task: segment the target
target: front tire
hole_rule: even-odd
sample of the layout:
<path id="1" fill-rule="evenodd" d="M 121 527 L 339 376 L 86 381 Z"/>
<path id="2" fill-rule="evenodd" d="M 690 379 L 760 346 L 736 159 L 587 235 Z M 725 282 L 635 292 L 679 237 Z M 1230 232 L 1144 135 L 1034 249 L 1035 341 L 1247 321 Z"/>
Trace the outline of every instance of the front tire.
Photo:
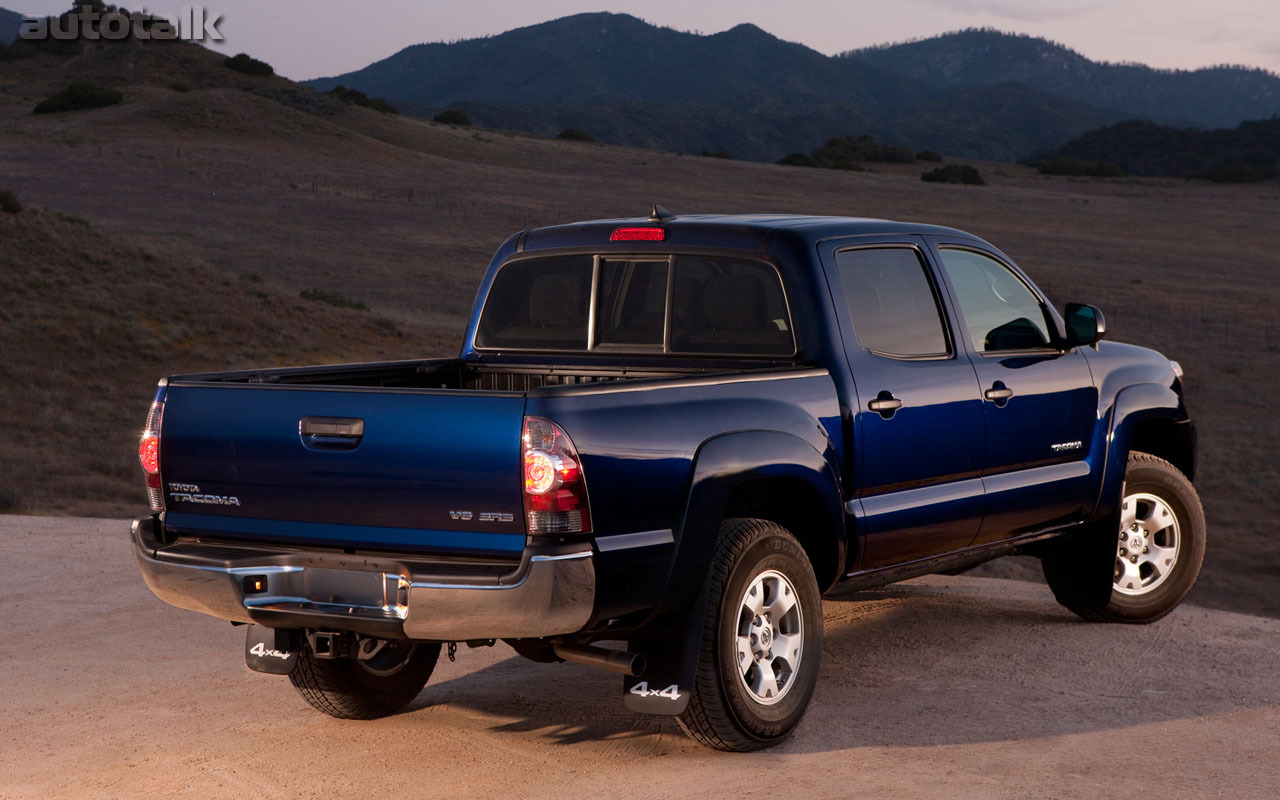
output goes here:
<path id="1" fill-rule="evenodd" d="M 703 590 L 707 610 L 694 687 L 687 709 L 677 719 L 690 738 L 718 750 L 744 752 L 770 747 L 789 735 L 805 713 L 817 681 L 822 647 L 822 606 L 816 579 L 805 551 L 786 529 L 765 520 L 733 519 L 722 524 L 711 570 Z"/>
<path id="2" fill-rule="evenodd" d="M 375 719 L 399 712 L 419 694 L 429 679 L 436 665 L 440 651 L 440 644 L 390 641 L 371 659 L 352 658 L 322 659 L 316 657 L 309 645 L 305 645 L 289 678 L 305 701 L 318 710 L 339 719 Z"/>
<path id="3" fill-rule="evenodd" d="M 1120 510 L 1083 537 L 1062 541 L 1041 557 L 1046 580 L 1061 604 L 1089 621 L 1146 623 L 1161 619 L 1180 603 L 1195 583 L 1204 555 L 1207 529 L 1200 500 L 1191 482 L 1172 464 L 1151 454 L 1136 452 L 1129 455 Z M 1111 586 L 1102 585 L 1109 574 Z"/>

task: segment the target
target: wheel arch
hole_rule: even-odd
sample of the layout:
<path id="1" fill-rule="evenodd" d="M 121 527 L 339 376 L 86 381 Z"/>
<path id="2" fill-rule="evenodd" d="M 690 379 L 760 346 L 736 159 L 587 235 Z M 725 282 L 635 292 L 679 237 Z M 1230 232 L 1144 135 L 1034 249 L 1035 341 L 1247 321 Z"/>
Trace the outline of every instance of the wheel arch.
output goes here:
<path id="1" fill-rule="evenodd" d="M 1195 429 L 1193 424 L 1188 421 L 1179 421 L 1174 419 L 1158 417 L 1139 421 L 1134 426 L 1126 452 L 1144 452 L 1158 457 L 1174 465 L 1190 480 L 1194 481 L 1196 468 L 1195 447 Z"/>
<path id="2" fill-rule="evenodd" d="M 703 443 L 695 457 L 687 502 L 676 532 L 677 550 L 663 606 L 679 607 L 696 596 L 714 550 L 720 524 L 726 519 L 739 517 L 767 519 L 785 527 L 799 541 L 809 557 L 821 589 L 826 590 L 840 577 L 847 552 L 839 481 L 830 459 L 807 441 L 791 434 L 772 431 L 743 431 L 717 436 Z"/>
<path id="3" fill-rule="evenodd" d="M 811 483 L 795 475 L 744 479 L 728 495 L 723 519 L 750 518 L 771 521 L 788 530 L 798 541 L 807 554 L 821 591 L 825 591 L 835 584 L 841 576 L 845 550 L 835 536 L 829 535 L 833 527 L 819 490 Z"/>
<path id="4" fill-rule="evenodd" d="M 1195 429 L 1188 416 L 1180 395 L 1168 386 L 1145 383 L 1128 386 L 1116 394 L 1112 408 L 1106 463 L 1098 505 L 1093 516 L 1097 518 L 1111 513 L 1120 502 L 1128 456 L 1132 452 L 1146 452 L 1171 462 L 1190 479 L 1194 478 L 1196 458 Z"/>

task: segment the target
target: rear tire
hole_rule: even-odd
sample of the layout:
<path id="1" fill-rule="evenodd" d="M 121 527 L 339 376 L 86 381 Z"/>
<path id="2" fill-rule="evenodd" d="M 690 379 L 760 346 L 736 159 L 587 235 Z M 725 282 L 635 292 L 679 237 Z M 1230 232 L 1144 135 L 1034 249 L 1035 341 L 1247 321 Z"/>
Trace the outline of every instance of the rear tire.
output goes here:
<path id="1" fill-rule="evenodd" d="M 1041 557 L 1046 580 L 1061 604 L 1086 620 L 1104 622 L 1150 623 L 1163 617 L 1179 604 L 1195 583 L 1204 555 L 1207 529 L 1200 500 L 1191 482 L 1172 464 L 1151 454 L 1136 452 L 1129 455 L 1120 510 L 1081 534 L 1055 543 Z"/>
<path id="2" fill-rule="evenodd" d="M 373 719 L 397 713 L 417 697 L 429 679 L 436 665 L 440 651 L 440 644 L 391 641 L 371 660 L 353 658 L 327 659 L 316 658 L 309 645 L 305 645 L 289 678 L 304 700 L 319 711 L 339 719 Z"/>
<path id="3" fill-rule="evenodd" d="M 731 519 L 721 525 L 714 561 L 703 589 L 706 606 L 702 644 L 690 702 L 677 721 L 690 737 L 713 749 L 737 752 L 753 751 L 772 746 L 790 734 L 805 713 L 817 681 L 822 647 L 822 605 L 816 579 L 805 551 L 786 529 L 765 520 Z"/>

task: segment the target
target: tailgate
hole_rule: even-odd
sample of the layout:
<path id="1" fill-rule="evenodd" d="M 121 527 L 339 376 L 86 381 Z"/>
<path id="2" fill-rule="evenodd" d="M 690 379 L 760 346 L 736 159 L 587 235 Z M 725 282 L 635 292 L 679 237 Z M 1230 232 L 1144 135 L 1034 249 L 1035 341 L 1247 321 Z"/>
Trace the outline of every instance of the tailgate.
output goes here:
<path id="1" fill-rule="evenodd" d="M 520 478 L 521 439 L 524 399 L 519 393 L 438 392 L 247 385 L 173 383 L 166 392 L 160 453 L 166 504 L 166 525 L 181 534 L 355 548 L 388 549 L 517 557 L 526 542 Z"/>

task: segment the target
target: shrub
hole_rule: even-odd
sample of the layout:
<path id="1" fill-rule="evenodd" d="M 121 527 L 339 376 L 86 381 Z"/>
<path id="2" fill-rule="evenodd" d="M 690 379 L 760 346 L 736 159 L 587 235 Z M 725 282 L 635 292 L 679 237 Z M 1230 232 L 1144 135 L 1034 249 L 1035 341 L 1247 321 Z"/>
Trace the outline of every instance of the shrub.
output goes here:
<path id="1" fill-rule="evenodd" d="M 869 135 L 858 135 L 832 138 L 808 155 L 801 153 L 792 153 L 776 162 L 783 165 L 815 167 L 853 171 L 864 170 L 863 162 L 914 163 L 918 157 L 910 148 L 886 144 Z"/>
<path id="2" fill-rule="evenodd" d="M 433 121 L 444 124 L 465 126 L 472 124 L 468 116 L 464 111 L 457 109 L 450 109 L 435 115 Z"/>
<path id="3" fill-rule="evenodd" d="M 569 128 L 563 130 L 558 134 L 558 138 L 567 140 L 587 142 L 595 142 L 594 138 L 584 130 L 579 128 Z"/>
<path id="4" fill-rule="evenodd" d="M 984 185 L 985 183 L 977 169 L 969 165 L 950 164 L 922 174 L 921 179 L 927 182 L 976 185 Z"/>
<path id="5" fill-rule="evenodd" d="M 1110 177 L 1123 177 L 1123 171 L 1112 165 L 1083 159 L 1064 157 L 1054 157 L 1038 164 L 1038 171 L 1042 174 L 1070 176 Z"/>
<path id="6" fill-rule="evenodd" d="M 348 88 L 342 85 L 335 85 L 328 93 L 343 101 L 357 104 L 368 101 L 368 97 L 364 92 L 357 90 Z"/>
<path id="7" fill-rule="evenodd" d="M 125 96 L 119 91 L 109 88 L 86 83 L 73 83 L 63 90 L 41 102 L 34 108 L 33 113 L 38 114 L 56 113 L 101 108 L 121 103 Z"/>
<path id="8" fill-rule="evenodd" d="M 6 190 L 0 190 L 0 211 L 11 214 L 16 214 L 22 211 L 23 207 L 17 196 L 12 191 Z"/>
<path id="9" fill-rule="evenodd" d="M 1037 157 L 1032 163 L 1043 171 L 1058 174 L 1115 175 L 1121 170 L 1129 175 L 1198 178 L 1223 181 L 1265 180 L 1280 174 L 1280 118 L 1241 122 L 1236 128 L 1212 130 L 1170 127 L 1136 120 L 1089 132 L 1053 151 Z"/>
<path id="10" fill-rule="evenodd" d="M 21 502 L 21 495 L 18 489 L 12 487 L 0 486 L 0 513 L 7 513 L 17 510 Z"/>
<path id="11" fill-rule="evenodd" d="M 399 114 L 399 110 L 394 105 L 382 98 L 370 98 L 363 92 L 338 85 L 328 92 L 344 102 L 351 103 L 384 113 Z"/>
<path id="12" fill-rule="evenodd" d="M 813 151 L 812 158 L 817 166 L 839 169 L 861 169 L 861 162 L 912 163 L 915 159 L 913 152 L 907 147 L 887 145 L 868 135 L 841 137 L 830 139 L 821 147 Z"/>
<path id="13" fill-rule="evenodd" d="M 901 163 L 905 164 L 914 163 L 916 159 L 914 154 L 909 147 L 901 146 L 886 146 L 884 150 L 879 153 L 877 158 L 871 160 L 881 161 L 889 163 Z"/>
<path id="14" fill-rule="evenodd" d="M 85 228 L 92 229 L 92 223 L 87 219 L 75 215 L 57 211 L 54 211 L 54 216 L 63 221 L 72 224 L 80 226 Z"/>
<path id="15" fill-rule="evenodd" d="M 807 154 L 797 152 L 788 155 L 777 161 L 778 164 L 792 166 L 813 167 L 817 166 Z"/>
<path id="16" fill-rule="evenodd" d="M 382 98 L 370 98 L 367 102 L 362 105 L 378 112 L 397 115 L 400 113 L 397 107 L 388 101 Z"/>
<path id="17" fill-rule="evenodd" d="M 224 64 L 229 68 L 240 73 L 253 76 L 271 76 L 275 74 L 273 68 L 266 62 L 253 58 L 243 52 L 232 57 L 225 59 Z"/>
<path id="18" fill-rule="evenodd" d="M 41 53 L 64 57 L 79 55 L 83 52 L 83 42 L 80 38 L 69 40 L 50 37 L 42 40 L 17 38 L 7 45 L 0 43 L 0 61 L 12 61 L 33 58 Z"/>
<path id="19" fill-rule="evenodd" d="M 11 44 L 6 44 L 0 43 L 0 62 L 11 61 L 34 57 L 38 52 L 35 48 L 27 44 L 26 40 L 18 39 Z"/>
<path id="20" fill-rule="evenodd" d="M 1263 166 L 1241 162 L 1227 160 L 1214 163 L 1203 173 L 1190 177 L 1203 177 L 1208 180 L 1223 183 L 1236 183 L 1265 181 L 1277 177 L 1280 173 L 1275 166 Z"/>
<path id="21" fill-rule="evenodd" d="M 1274 178 L 1280 175 L 1280 157 L 1263 146 L 1238 148 L 1220 157 L 1211 159 L 1200 174 L 1193 174 L 1194 177 L 1204 177 L 1211 181 L 1233 183 L 1262 181 Z"/>
<path id="22" fill-rule="evenodd" d="M 732 160 L 733 158 L 732 154 L 726 148 L 722 147 L 715 150 L 705 147 L 701 149 L 698 155 L 702 157 L 711 157 Z"/>
<path id="23" fill-rule="evenodd" d="M 347 298 L 337 293 L 332 293 L 317 289 L 309 289 L 299 292 L 299 298 L 306 300 L 324 303 L 336 307 L 366 311 L 370 308 L 366 303 Z"/>
<path id="24" fill-rule="evenodd" d="M 181 81 L 176 81 L 170 84 L 170 88 L 175 91 L 185 93 L 192 91 L 193 87 L 188 83 Z"/>
<path id="25" fill-rule="evenodd" d="M 942 162 L 943 160 L 942 156 L 934 150 L 923 150 L 915 154 L 915 158 L 920 161 L 935 162 Z"/>

